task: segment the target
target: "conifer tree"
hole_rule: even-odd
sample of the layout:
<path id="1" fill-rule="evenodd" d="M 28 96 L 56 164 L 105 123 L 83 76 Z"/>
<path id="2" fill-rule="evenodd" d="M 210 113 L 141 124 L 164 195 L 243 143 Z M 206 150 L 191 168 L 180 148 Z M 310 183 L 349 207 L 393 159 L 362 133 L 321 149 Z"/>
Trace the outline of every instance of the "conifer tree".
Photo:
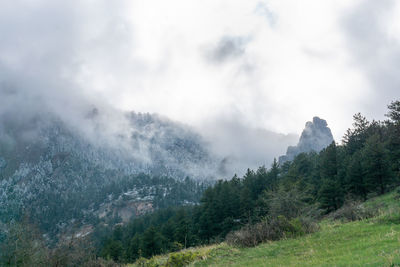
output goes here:
<path id="1" fill-rule="evenodd" d="M 348 166 L 347 171 L 347 175 L 346 179 L 347 189 L 349 193 L 362 198 L 365 201 L 367 197 L 367 191 L 365 179 L 365 175 L 364 171 L 362 167 L 362 156 L 360 151 L 359 151 L 354 154 L 353 155 Z"/>
<path id="2" fill-rule="evenodd" d="M 386 191 L 386 187 L 390 184 L 391 180 L 391 175 L 389 166 L 388 162 L 387 153 L 382 142 L 380 141 L 380 137 L 376 134 L 367 139 L 365 146 L 362 152 L 363 154 L 363 168 L 365 172 L 366 180 L 366 186 L 369 191 L 374 191 L 380 194 L 384 194 Z"/>
<path id="3" fill-rule="evenodd" d="M 336 145 L 333 141 L 331 145 L 330 145 L 320 153 L 320 173 L 322 180 L 322 185 L 319 191 L 319 199 L 321 204 L 321 208 L 325 209 L 328 212 L 338 209 L 341 205 L 343 201 L 343 194 L 340 182 L 337 176 L 338 171 L 337 160 L 337 149 Z"/>
<path id="4" fill-rule="evenodd" d="M 279 165 L 275 157 L 274 160 L 271 166 L 271 168 L 268 173 L 269 182 L 269 186 L 271 190 L 276 190 L 278 181 L 279 171 Z"/>
<path id="5" fill-rule="evenodd" d="M 162 251 L 162 237 L 155 227 L 154 226 L 150 226 L 143 234 L 141 248 L 142 248 L 143 256 L 148 257 L 158 254 Z"/>

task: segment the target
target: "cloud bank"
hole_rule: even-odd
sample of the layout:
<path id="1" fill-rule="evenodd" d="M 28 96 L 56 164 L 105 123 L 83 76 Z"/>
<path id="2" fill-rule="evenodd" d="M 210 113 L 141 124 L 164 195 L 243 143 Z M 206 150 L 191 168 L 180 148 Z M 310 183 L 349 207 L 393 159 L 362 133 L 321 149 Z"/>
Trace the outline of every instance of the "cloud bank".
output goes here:
<path id="1" fill-rule="evenodd" d="M 215 144 L 216 150 L 242 156 L 252 162 L 267 163 L 284 152 L 288 144 L 296 142 L 290 133 L 300 133 L 305 122 L 316 116 L 327 120 L 337 141 L 350 124 L 352 114 L 360 111 L 371 117 L 382 118 L 389 101 L 399 97 L 400 22 L 396 19 L 400 13 L 400 4 L 392 0 L 379 1 L 365 0 L 350 1 L 286 0 L 250 0 L 246 1 L 232 0 L 169 0 L 130 1 L 82 0 L 16 0 L 0 2 L 0 115 L 22 103 L 23 108 L 18 108 L 18 116 L 25 117 L 32 114 L 31 110 L 55 112 L 79 128 L 84 122 L 74 120 L 94 105 L 109 109 L 133 110 L 141 112 L 155 112 L 193 126 Z M 108 123 L 116 118 L 107 118 Z"/>

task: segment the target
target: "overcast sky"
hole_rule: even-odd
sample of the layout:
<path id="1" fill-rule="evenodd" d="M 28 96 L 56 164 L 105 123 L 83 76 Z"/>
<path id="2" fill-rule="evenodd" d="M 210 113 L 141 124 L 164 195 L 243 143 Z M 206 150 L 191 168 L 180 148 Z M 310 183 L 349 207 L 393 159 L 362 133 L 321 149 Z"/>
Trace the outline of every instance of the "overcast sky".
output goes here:
<path id="1" fill-rule="evenodd" d="M 207 133 L 216 122 L 226 121 L 239 123 L 241 127 L 258 128 L 281 133 L 300 133 L 306 121 L 316 115 L 327 120 L 338 142 L 351 123 L 353 114 L 360 111 L 370 118 L 382 119 L 389 102 L 400 97 L 400 1 L 382 0 L 266 0 L 125 0 L 1 0 L 0 5 L 0 81 L 3 87 L 15 81 L 25 89 L 25 93 L 63 102 L 66 95 L 73 96 L 81 95 L 98 99 L 120 109 L 147 112 L 156 112 L 193 126 Z"/>

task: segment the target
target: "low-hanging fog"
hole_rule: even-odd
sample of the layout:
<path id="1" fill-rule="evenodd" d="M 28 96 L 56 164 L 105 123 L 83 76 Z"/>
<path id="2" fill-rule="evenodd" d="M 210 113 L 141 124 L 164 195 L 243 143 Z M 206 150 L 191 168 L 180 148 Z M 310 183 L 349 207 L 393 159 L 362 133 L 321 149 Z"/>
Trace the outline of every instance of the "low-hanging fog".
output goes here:
<path id="1" fill-rule="evenodd" d="M 351 125 L 351 115 L 359 111 L 377 119 L 383 116 L 386 104 L 399 96 L 399 85 L 400 26 L 396 17 L 400 12 L 400 4 L 391 0 L 326 1 L 309 0 L 305 1 L 240 1 L 222 0 L 193 1 L 181 0 L 161 1 L 51 0 L 18 0 L 0 2 L 0 120 L 12 120 L 17 124 L 52 114 L 92 142 L 114 146 L 124 146 L 121 137 L 133 134 L 124 114 L 129 111 L 156 113 L 182 124 L 201 135 L 207 148 L 238 174 L 246 168 L 270 164 L 274 158 L 284 154 L 288 146 L 295 144 L 306 121 L 317 115 L 327 120 L 336 140 L 340 140 L 345 129 Z M 142 150 L 128 151 L 138 157 L 146 158 L 146 147 Z M 100 111 L 95 121 L 87 119 L 94 110 Z"/>

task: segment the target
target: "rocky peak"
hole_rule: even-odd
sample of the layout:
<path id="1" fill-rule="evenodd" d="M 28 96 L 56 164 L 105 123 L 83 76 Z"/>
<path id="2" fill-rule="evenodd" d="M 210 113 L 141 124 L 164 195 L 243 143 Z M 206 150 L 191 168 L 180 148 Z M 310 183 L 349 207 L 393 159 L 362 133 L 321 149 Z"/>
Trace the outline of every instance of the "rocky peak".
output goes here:
<path id="1" fill-rule="evenodd" d="M 314 151 L 319 152 L 330 144 L 334 141 L 333 136 L 329 127 L 326 121 L 318 117 L 314 117 L 312 122 L 310 121 L 307 122 L 299 140 L 297 146 L 290 146 L 288 147 L 286 155 L 280 157 L 278 162 L 282 163 L 288 161 L 293 160 L 295 156 L 301 153 Z"/>

